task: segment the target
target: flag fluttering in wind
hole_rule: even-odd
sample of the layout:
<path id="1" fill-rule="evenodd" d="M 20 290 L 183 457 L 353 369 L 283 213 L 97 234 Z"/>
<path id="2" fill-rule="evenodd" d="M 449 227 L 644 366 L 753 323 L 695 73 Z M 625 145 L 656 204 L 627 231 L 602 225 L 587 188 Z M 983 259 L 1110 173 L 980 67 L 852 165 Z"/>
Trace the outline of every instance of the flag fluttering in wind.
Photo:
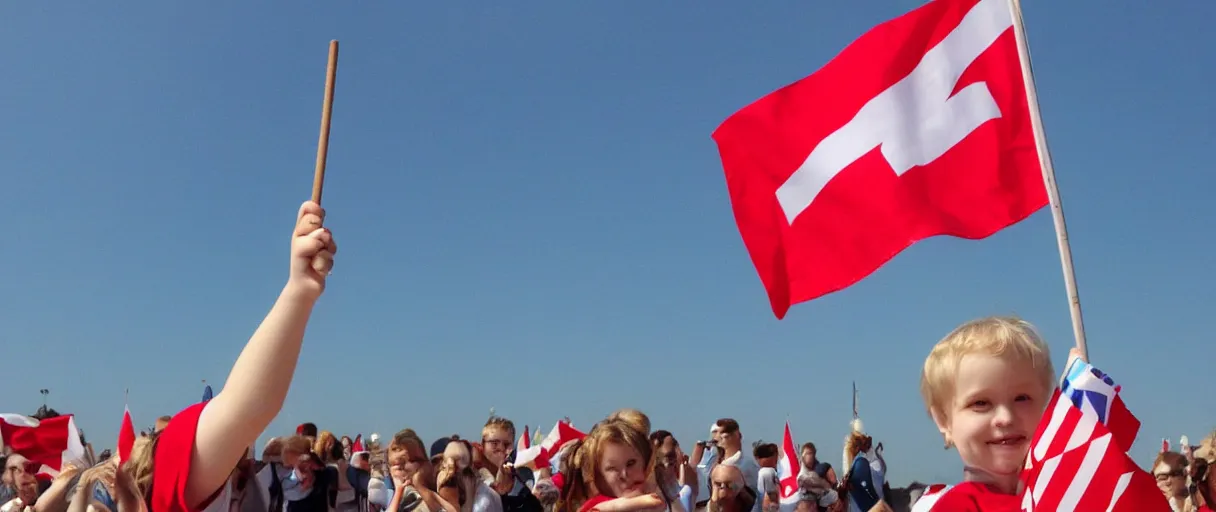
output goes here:
<path id="1" fill-rule="evenodd" d="M 54 476 L 58 475 L 64 463 L 71 463 L 77 467 L 86 468 L 87 455 L 72 415 L 64 415 L 42 420 L 18 414 L 0 414 L 0 448 L 6 447 L 13 453 L 19 454 L 33 462 L 41 465 L 38 472 Z"/>
<path id="2" fill-rule="evenodd" d="M 549 467 L 563 448 L 571 442 L 583 439 L 587 434 L 577 430 L 565 421 L 559 421 L 541 443 L 531 445 L 527 448 L 518 450 L 513 464 L 517 467 L 525 467 L 542 468 Z"/>
<path id="3" fill-rule="evenodd" d="M 352 447 L 351 449 L 352 453 L 356 453 L 365 451 L 363 446 L 362 439 L 362 434 L 358 434 L 352 443 Z"/>
<path id="4" fill-rule="evenodd" d="M 525 425 L 523 433 L 517 445 L 517 449 L 522 450 L 527 449 L 531 447 L 531 438 L 529 434 L 529 427 Z"/>
<path id="5" fill-rule="evenodd" d="M 793 510 L 796 506 L 801 497 L 798 479 L 801 467 L 800 457 L 791 433 L 788 420 L 785 425 L 782 446 L 782 457 L 778 462 L 778 476 L 780 487 L 780 504 L 782 510 Z"/>
<path id="6" fill-rule="evenodd" d="M 128 461 L 136 438 L 135 430 L 129 409 L 129 407 L 124 407 L 124 413 L 118 437 L 117 445 L 119 461 L 124 462 Z"/>
<path id="7" fill-rule="evenodd" d="M 1119 388 L 1111 378 L 1081 359 L 1073 356 L 1060 389 L 1054 394 L 1032 442 L 1022 479 L 1025 484 L 1022 499 L 1023 510 L 1091 510 L 1153 512 L 1170 512 L 1171 507 L 1157 487 L 1154 477 L 1134 463 L 1127 455 L 1141 424 L 1123 404 Z"/>
<path id="8" fill-rule="evenodd" d="M 865 278 L 907 247 L 925 238 L 942 235 L 981 240 L 1028 217 L 1048 203 L 1014 26 L 1010 0 L 937 0 L 869 30 L 814 74 L 765 96 L 732 115 L 714 132 L 738 229 L 765 288 L 774 314 L 783 319 L 791 305 L 841 290 Z"/>

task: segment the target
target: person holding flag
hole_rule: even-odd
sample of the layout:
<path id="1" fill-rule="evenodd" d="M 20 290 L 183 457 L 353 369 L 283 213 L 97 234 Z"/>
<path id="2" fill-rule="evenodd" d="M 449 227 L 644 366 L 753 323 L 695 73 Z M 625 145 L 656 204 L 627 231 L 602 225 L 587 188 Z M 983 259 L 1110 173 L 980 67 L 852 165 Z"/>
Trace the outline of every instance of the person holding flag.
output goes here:
<path id="1" fill-rule="evenodd" d="M 956 448 L 965 468 L 961 484 L 930 486 L 914 506 L 913 512 L 943 511 L 1086 510 L 1169 512 L 1169 507 L 1150 476 L 1127 458 L 1125 447 L 1130 446 L 1139 425 L 1117 396 L 1118 389 L 1109 378 L 1086 363 L 1074 352 L 1061 390 L 1056 388 L 1048 347 L 1030 323 L 1014 317 L 990 317 L 963 323 L 939 342 L 926 358 L 921 379 L 921 392 L 930 415 L 943 436 L 946 448 Z"/>

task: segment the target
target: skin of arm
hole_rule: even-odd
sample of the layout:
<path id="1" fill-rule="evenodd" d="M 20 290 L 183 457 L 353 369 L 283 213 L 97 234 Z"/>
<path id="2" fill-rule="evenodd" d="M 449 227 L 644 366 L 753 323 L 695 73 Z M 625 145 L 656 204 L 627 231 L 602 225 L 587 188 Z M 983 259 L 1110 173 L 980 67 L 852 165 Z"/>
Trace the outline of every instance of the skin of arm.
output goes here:
<path id="1" fill-rule="evenodd" d="M 265 429 L 282 408 L 296 368 L 308 320 L 317 301 L 323 291 L 336 247 L 331 233 L 321 225 L 325 214 L 318 204 L 306 202 L 300 208 L 292 240 L 289 278 L 273 307 L 248 342 L 235 363 L 222 391 L 211 400 L 200 414 L 190 464 L 190 476 L 185 489 L 186 501 L 193 506 L 199 506 L 225 484 L 231 472 L 246 450 Z"/>
<path id="2" fill-rule="evenodd" d="M 666 509 L 666 503 L 656 494 L 644 494 L 638 496 L 617 498 L 597 505 L 593 510 L 601 512 L 637 512 L 647 510 Z"/>

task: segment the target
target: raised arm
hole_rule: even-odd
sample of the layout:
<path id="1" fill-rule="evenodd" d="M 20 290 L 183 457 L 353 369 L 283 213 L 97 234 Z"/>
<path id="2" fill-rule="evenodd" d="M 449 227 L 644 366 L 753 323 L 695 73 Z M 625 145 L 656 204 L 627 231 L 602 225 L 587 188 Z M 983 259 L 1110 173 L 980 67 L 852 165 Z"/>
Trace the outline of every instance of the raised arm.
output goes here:
<path id="1" fill-rule="evenodd" d="M 336 248 L 331 232 L 322 227 L 324 212 L 317 203 L 306 202 L 300 208 L 291 244 L 290 272 L 287 282 L 269 313 L 250 339 L 236 361 L 221 392 L 208 403 L 199 417 L 191 460 L 189 478 L 185 488 L 185 500 L 192 506 L 200 505 L 223 486 L 240 458 L 280 411 L 293 378 L 308 320 L 315 304 L 323 291 Z"/>

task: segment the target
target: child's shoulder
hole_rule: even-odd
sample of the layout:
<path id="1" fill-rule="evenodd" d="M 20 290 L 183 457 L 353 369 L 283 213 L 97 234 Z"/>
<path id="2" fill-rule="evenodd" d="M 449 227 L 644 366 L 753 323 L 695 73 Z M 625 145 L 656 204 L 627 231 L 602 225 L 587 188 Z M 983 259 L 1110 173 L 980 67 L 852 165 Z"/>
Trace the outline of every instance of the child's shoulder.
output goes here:
<path id="1" fill-rule="evenodd" d="M 962 482 L 954 485 L 935 484 L 928 487 L 912 507 L 912 512 L 934 512 L 951 511 L 968 512 L 972 511 L 981 512 L 1021 511 L 1020 500 L 1018 496 L 999 493 L 992 490 L 986 485 L 973 482 Z"/>

